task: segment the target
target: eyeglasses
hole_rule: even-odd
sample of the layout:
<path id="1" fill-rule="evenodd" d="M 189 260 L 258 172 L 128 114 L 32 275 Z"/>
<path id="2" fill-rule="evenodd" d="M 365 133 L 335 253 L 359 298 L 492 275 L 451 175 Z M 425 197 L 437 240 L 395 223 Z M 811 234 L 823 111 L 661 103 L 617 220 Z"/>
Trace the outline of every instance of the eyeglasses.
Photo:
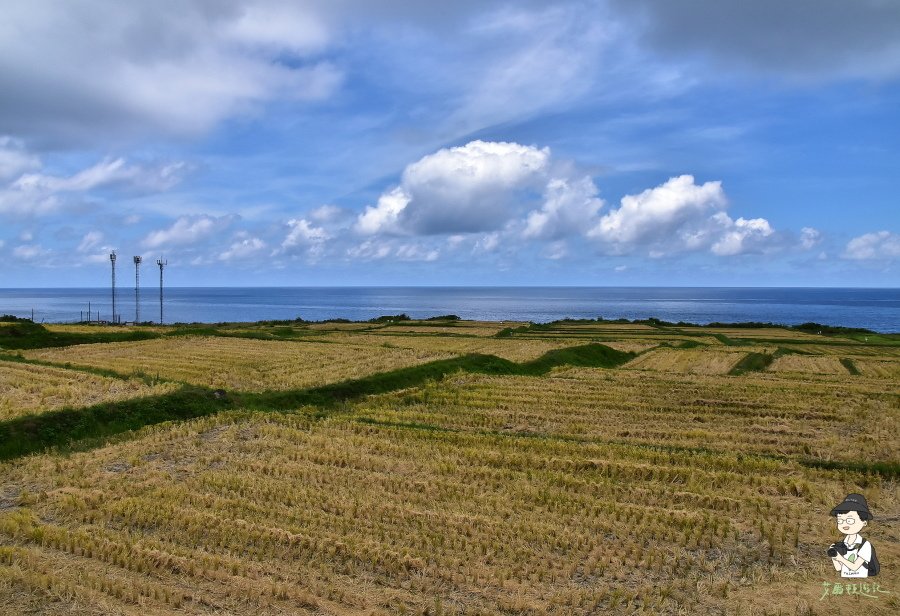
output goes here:
<path id="1" fill-rule="evenodd" d="M 845 518 L 843 519 L 838 517 L 837 520 L 838 525 L 846 524 L 851 525 L 855 524 L 856 523 L 856 519 L 851 517 L 849 518 Z"/>

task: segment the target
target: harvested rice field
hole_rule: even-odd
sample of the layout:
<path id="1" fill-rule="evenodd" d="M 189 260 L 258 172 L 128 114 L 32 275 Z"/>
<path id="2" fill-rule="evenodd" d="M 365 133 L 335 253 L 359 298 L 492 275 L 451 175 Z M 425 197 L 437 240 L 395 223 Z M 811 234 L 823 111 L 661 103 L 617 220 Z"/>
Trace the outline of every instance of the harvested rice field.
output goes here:
<path id="1" fill-rule="evenodd" d="M 877 347 L 837 335 L 809 342 L 789 329 L 766 332 L 756 345 L 741 330 L 725 333 L 640 324 L 564 323 L 537 326 L 466 323 L 233 325 L 145 331 L 155 338 L 0 351 L 0 614 L 93 615 L 475 615 L 710 614 L 761 615 L 894 614 L 900 611 L 900 354 L 900 337 L 882 336 Z M 853 587 L 837 576 L 825 552 L 837 534 L 830 510 L 850 492 L 864 493 L 875 516 L 866 532 L 883 566 L 879 576 Z M 858 354 L 822 352 L 839 346 L 860 349 Z M 91 327 L 77 336 L 118 329 Z"/>
<path id="2" fill-rule="evenodd" d="M 776 358 L 769 370 L 773 372 L 797 372 L 807 374 L 820 375 L 824 374 L 831 375 L 839 375 L 848 374 L 847 368 L 843 365 L 838 357 L 832 356 L 787 355 Z"/>
<path id="3" fill-rule="evenodd" d="M 697 374 L 727 374 L 747 353 L 693 348 L 695 349 L 656 349 L 642 354 L 627 364 L 624 368 L 636 370 L 648 370 Z"/>
<path id="4" fill-rule="evenodd" d="M 112 378 L 55 367 L 4 361 L 0 362 L 0 421 L 35 413 L 51 411 L 69 407 L 84 407 L 99 403 L 164 394 L 173 391 L 176 386 L 171 384 L 160 384 L 148 385 L 143 380 Z"/>
<path id="5" fill-rule="evenodd" d="M 430 349 L 412 349 L 386 344 L 338 344 L 323 342 L 254 340 L 236 337 L 198 337 L 181 336 L 145 341 L 73 346 L 57 349 L 24 352 L 26 358 L 113 370 L 126 374 L 140 374 L 215 388 L 242 390 L 292 389 L 333 382 L 412 365 L 454 355 L 435 346 Z"/>

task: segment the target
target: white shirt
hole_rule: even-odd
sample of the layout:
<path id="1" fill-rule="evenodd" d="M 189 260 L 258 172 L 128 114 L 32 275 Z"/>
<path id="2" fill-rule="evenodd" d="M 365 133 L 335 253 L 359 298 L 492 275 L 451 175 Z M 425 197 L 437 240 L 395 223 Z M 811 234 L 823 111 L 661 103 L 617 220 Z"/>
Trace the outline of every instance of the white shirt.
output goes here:
<path id="1" fill-rule="evenodd" d="M 843 557 L 849 561 L 855 563 L 857 559 L 863 559 L 867 565 L 870 562 L 872 554 L 872 548 L 870 543 L 858 535 L 857 541 L 854 545 Z M 868 568 L 864 565 L 855 571 L 850 570 L 844 563 L 841 563 L 841 576 L 845 578 L 864 578 L 868 577 Z"/>

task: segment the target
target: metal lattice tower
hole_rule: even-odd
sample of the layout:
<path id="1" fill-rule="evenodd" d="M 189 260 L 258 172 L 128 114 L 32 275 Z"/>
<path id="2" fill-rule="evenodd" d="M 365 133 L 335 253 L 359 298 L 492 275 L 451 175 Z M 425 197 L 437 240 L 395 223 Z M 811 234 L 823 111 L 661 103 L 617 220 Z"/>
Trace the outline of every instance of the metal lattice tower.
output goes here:
<path id="1" fill-rule="evenodd" d="M 117 255 L 115 251 L 112 251 L 109 256 L 112 270 L 112 286 L 111 290 L 112 308 L 112 322 L 116 323 L 116 269 L 115 271 Z"/>
<path id="2" fill-rule="evenodd" d="M 133 259 L 135 266 L 135 322 L 136 324 L 140 322 L 140 277 L 139 279 L 140 265 L 142 262 L 142 256 L 134 256 Z"/>
<path id="3" fill-rule="evenodd" d="M 160 272 L 159 300 L 160 304 L 160 315 L 159 322 L 161 326 L 163 323 L 163 272 L 164 268 L 167 264 L 167 260 L 163 260 L 161 257 L 157 261 L 157 265 L 159 266 Z"/>

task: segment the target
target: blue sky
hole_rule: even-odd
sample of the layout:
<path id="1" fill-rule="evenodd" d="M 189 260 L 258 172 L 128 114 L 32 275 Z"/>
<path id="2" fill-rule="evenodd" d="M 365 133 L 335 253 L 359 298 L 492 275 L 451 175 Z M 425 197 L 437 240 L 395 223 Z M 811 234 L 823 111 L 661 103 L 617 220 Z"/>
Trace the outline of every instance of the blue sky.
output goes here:
<path id="1" fill-rule="evenodd" d="M 79 2 L 0 0 L 0 229 L 1 287 L 105 285 L 109 252 L 167 258 L 172 285 L 554 285 L 898 286 L 900 267 L 900 4 L 870 0 L 849 3 L 835 0 L 756 1 L 744 7 L 710 0 L 634 0 L 413 3 L 385 0 Z"/>

